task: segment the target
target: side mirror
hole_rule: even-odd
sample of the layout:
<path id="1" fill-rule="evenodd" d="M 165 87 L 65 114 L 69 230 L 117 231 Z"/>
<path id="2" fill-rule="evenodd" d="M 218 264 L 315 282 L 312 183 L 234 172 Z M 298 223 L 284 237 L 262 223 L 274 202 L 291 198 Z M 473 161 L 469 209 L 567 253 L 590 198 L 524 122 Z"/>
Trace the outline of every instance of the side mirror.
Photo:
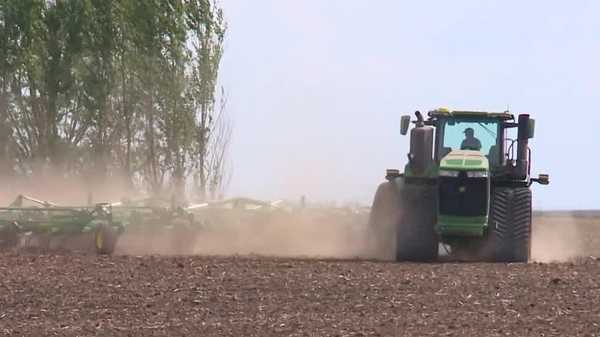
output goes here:
<path id="1" fill-rule="evenodd" d="M 405 115 L 401 117 L 400 130 L 401 135 L 406 135 L 410 124 L 410 117 L 409 115 Z"/>
<path id="2" fill-rule="evenodd" d="M 534 138 L 535 128 L 535 119 L 531 119 L 531 117 L 528 122 L 528 138 L 530 139 Z"/>

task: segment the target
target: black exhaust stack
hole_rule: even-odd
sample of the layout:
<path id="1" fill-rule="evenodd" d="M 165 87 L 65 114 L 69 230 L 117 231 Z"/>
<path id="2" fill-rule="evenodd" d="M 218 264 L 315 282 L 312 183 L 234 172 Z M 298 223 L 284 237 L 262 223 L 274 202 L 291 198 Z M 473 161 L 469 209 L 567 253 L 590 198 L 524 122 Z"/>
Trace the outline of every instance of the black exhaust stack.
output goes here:
<path id="1" fill-rule="evenodd" d="M 433 164 L 433 151 L 434 129 L 431 127 L 425 125 L 422 114 L 418 111 L 415 112 L 417 119 L 415 126 L 411 131 L 410 138 L 410 151 L 408 157 L 413 173 L 418 176 L 423 176 Z"/>
<path id="2" fill-rule="evenodd" d="M 520 114 L 518 117 L 518 133 L 517 158 L 515 170 L 515 174 L 518 178 L 522 179 L 526 179 L 529 174 L 529 157 L 528 153 L 529 149 L 528 147 L 529 135 L 529 124 L 530 116 L 527 114 Z"/>

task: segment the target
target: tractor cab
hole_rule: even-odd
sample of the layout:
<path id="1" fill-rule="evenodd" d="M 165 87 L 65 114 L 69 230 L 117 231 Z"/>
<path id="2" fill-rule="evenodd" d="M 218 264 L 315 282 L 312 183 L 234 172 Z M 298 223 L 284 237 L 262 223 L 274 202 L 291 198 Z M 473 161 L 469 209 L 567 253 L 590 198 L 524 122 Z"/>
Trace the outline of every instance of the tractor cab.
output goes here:
<path id="1" fill-rule="evenodd" d="M 423 143 L 422 138 L 426 139 L 423 147 L 433 147 L 432 160 L 422 159 L 426 162 L 425 166 L 440 169 L 443 176 L 444 171 L 488 171 L 490 177 L 503 178 L 513 180 L 517 178 L 529 184 L 530 166 L 530 150 L 528 146 L 529 139 L 533 138 L 534 133 L 535 121 L 525 114 L 519 115 L 517 120 L 508 112 L 452 111 L 444 108 L 428 111 L 428 119 L 424 120 L 420 113 L 416 112 L 417 120 L 413 122 L 417 126 L 411 133 L 411 149 L 413 143 L 418 144 Z M 416 157 L 418 163 L 424 153 L 427 158 L 429 153 L 421 151 L 422 147 L 418 146 L 413 156 L 408 155 L 410 160 Z M 404 116 L 402 120 L 401 133 L 406 134 L 410 121 L 410 116 Z M 423 169 L 421 175 L 436 175 L 439 171 Z M 544 177 L 530 179 L 534 181 L 545 183 Z M 511 129 L 518 129 L 514 136 L 509 136 Z M 406 166 L 414 167 L 414 159 Z"/>
<path id="2" fill-rule="evenodd" d="M 491 166 L 495 166 L 499 164 L 501 159 L 500 150 L 503 145 L 499 119 L 493 118 L 481 118 L 463 117 L 461 118 L 445 118 L 440 120 L 437 127 L 438 133 L 436 151 L 436 161 L 438 162 L 443 158 L 453 151 L 477 151 L 487 158 Z"/>

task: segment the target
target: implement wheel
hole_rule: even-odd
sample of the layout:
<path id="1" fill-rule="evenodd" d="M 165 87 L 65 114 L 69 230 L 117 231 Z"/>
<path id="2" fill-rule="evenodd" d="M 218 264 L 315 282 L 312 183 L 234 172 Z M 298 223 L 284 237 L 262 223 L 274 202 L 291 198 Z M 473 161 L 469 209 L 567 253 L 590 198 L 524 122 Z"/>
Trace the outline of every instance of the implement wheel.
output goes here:
<path id="1" fill-rule="evenodd" d="M 97 254 L 104 255 L 109 255 L 113 253 L 115 249 L 118 236 L 117 233 L 113 227 L 106 224 L 100 224 L 96 229 L 94 236 L 94 243 Z"/>
<path id="2" fill-rule="evenodd" d="M 0 249 L 8 249 L 16 247 L 18 245 L 19 239 L 18 228 L 14 223 L 10 222 L 4 222 L 0 224 L 1 228 L 0 233 Z"/>

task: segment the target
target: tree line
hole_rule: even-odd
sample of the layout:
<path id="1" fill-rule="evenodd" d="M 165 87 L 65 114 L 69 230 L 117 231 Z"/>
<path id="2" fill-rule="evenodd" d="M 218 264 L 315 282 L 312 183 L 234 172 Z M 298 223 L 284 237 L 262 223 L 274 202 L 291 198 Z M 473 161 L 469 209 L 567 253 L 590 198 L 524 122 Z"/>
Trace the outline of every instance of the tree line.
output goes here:
<path id="1" fill-rule="evenodd" d="M 192 191 L 195 197 L 201 199 L 213 197 L 220 191 L 227 179 L 226 157 L 231 128 L 224 111 L 225 97 L 217 81 L 226 27 L 222 9 L 212 0 L 0 0 L 0 175 L 7 183 L 18 178 L 43 178 L 52 172 L 63 177 L 88 177 L 90 184 L 102 184 L 117 177 L 133 188 L 145 190 L 152 194 Z"/>

